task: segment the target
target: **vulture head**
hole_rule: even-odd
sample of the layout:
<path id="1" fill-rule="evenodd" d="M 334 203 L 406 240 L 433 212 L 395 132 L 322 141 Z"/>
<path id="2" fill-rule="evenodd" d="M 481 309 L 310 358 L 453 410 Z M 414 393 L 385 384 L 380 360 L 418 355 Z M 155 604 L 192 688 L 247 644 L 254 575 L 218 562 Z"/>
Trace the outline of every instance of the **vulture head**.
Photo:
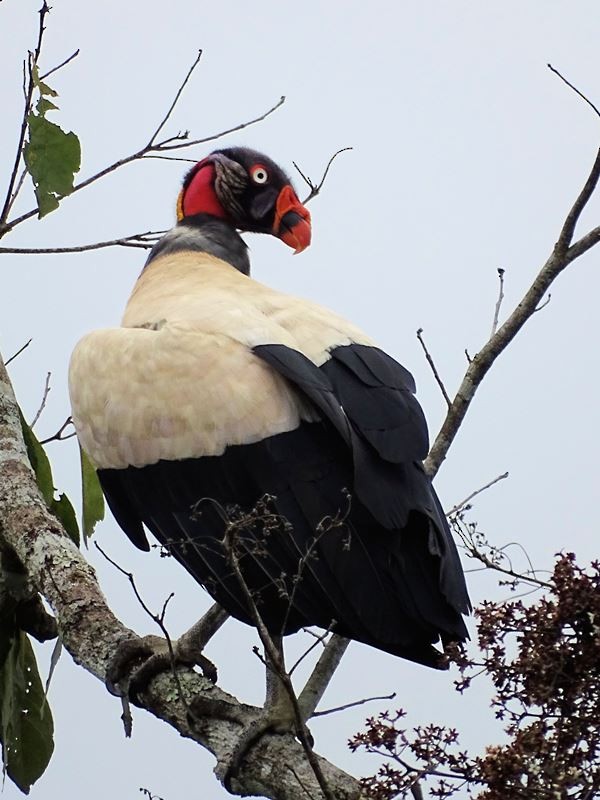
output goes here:
<path id="1" fill-rule="evenodd" d="M 225 220 L 239 230 L 271 234 L 279 238 L 298 253 L 310 245 L 311 237 L 311 227 L 310 214 L 298 198 L 289 178 L 282 169 L 267 156 L 248 148 L 234 147 L 215 151 L 195 165 L 187 174 L 177 202 L 177 221 L 192 221 L 194 216 L 207 214 Z"/>

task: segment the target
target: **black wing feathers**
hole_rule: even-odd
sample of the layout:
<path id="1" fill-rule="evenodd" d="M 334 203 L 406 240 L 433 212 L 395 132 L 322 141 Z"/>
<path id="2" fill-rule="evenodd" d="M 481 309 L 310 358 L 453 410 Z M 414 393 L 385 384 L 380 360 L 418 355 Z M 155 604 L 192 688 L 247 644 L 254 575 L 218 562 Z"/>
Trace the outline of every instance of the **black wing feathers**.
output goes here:
<path id="1" fill-rule="evenodd" d="M 253 352 L 296 387 L 322 416 L 321 421 L 302 422 L 297 429 L 250 444 L 229 446 L 222 455 L 157 463 L 146 467 L 99 471 L 99 478 L 116 519 L 137 546 L 148 550 L 143 525 L 231 614 L 248 623 L 252 619 L 222 540 L 232 521 L 238 525 L 238 553 L 244 576 L 271 633 L 288 633 L 313 624 L 429 666 L 440 667 L 440 653 L 431 645 L 440 640 L 461 640 L 468 637 L 461 614 L 470 608 L 457 552 L 438 500 L 420 462 L 427 453 L 427 430 L 410 373 L 379 349 L 358 345 L 334 348 L 328 361 L 319 368 L 303 354 L 282 345 L 260 345 Z"/>
<path id="2" fill-rule="evenodd" d="M 356 345 L 335 348 L 331 353 L 331 357 L 321 369 L 330 379 L 337 397 L 348 416 L 362 435 L 384 460 L 394 463 L 403 463 L 409 461 L 422 461 L 428 454 L 428 434 L 424 415 L 414 396 L 415 386 L 413 378 L 407 370 L 378 348 Z"/>
<path id="3" fill-rule="evenodd" d="M 411 508 L 430 514 L 434 512 L 434 504 L 430 495 L 430 485 L 416 465 L 427 454 L 427 430 L 421 410 L 410 391 L 414 384 L 409 372 L 379 350 L 359 345 L 340 347 L 333 350 L 331 359 L 320 368 L 300 353 L 282 345 L 265 345 L 254 348 L 254 353 L 291 381 L 311 400 L 342 435 L 350 447 L 354 466 L 354 490 L 379 523 L 389 530 L 405 527 Z M 392 445 L 388 448 L 385 441 L 388 437 Z M 393 456 L 389 461 L 384 458 L 386 454 Z M 393 385 L 386 387 L 382 379 Z M 378 444 L 384 453 L 377 451 Z"/>
<path id="4" fill-rule="evenodd" d="M 357 497 L 384 528 L 392 532 L 407 527 L 410 514 L 417 511 L 429 520 L 429 531 L 422 534 L 423 541 L 427 541 L 428 561 L 433 557 L 440 564 L 440 573 L 436 578 L 438 589 L 454 608 L 468 614 L 470 604 L 459 558 L 444 514 L 430 480 L 425 474 L 421 463 L 428 453 L 428 432 L 423 413 L 414 395 L 415 385 L 413 377 L 404 367 L 378 348 L 354 344 L 332 348 L 329 359 L 319 368 L 301 354 L 283 345 L 270 345 L 254 348 L 254 352 L 270 364 L 308 396 L 343 435 L 351 450 L 354 467 L 354 490 Z M 350 432 L 349 437 L 340 422 L 340 413 L 346 419 Z"/>

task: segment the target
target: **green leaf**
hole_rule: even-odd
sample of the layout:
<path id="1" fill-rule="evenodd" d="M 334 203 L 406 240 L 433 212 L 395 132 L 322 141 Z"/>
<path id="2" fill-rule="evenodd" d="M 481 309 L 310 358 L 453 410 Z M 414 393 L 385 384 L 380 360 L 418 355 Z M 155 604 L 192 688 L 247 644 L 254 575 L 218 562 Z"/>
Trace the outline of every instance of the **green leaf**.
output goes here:
<path id="1" fill-rule="evenodd" d="M 75 173 L 79 171 L 81 160 L 81 148 L 77 137 L 73 132 L 66 133 L 57 125 L 49 121 L 42 116 L 31 113 L 27 117 L 29 140 L 24 147 L 24 158 L 27 169 L 33 180 L 38 207 L 39 219 L 58 207 L 60 199 L 72 193 Z"/>
<path id="2" fill-rule="evenodd" d="M 35 474 L 38 486 L 49 509 L 60 521 L 71 539 L 78 547 L 80 543 L 79 530 L 75 511 L 68 497 L 62 493 L 57 500 L 54 496 L 55 488 L 50 463 L 45 451 L 31 428 L 24 419 L 22 412 L 20 412 L 21 425 L 29 459 Z"/>
<path id="3" fill-rule="evenodd" d="M 104 519 L 105 512 L 104 499 L 101 487 L 96 470 L 84 450 L 80 448 L 81 469 L 82 483 L 82 531 L 85 542 L 93 534 L 96 524 Z"/>
<path id="4" fill-rule="evenodd" d="M 80 542 L 79 528 L 75 511 L 72 504 L 66 494 L 61 493 L 58 500 L 54 499 L 50 505 L 50 509 L 61 522 L 66 532 L 79 548 Z"/>
<path id="5" fill-rule="evenodd" d="M 38 89 L 41 95 L 48 95 L 52 97 L 57 97 L 58 93 L 47 84 L 41 81 L 39 77 L 39 69 L 36 63 L 32 70 L 32 77 L 34 86 Z"/>
<path id="6" fill-rule="evenodd" d="M 37 111 L 39 115 L 44 116 L 47 111 L 54 110 L 58 110 L 58 106 L 57 106 L 45 97 L 40 97 L 36 106 Z"/>
<path id="7" fill-rule="evenodd" d="M 52 715 L 45 694 L 32 647 L 28 638 L 24 633 L 18 632 L 14 638 L 7 658 L 0 672 L 0 739 L 2 746 L 4 771 L 24 793 L 28 794 L 32 785 L 44 772 L 49 762 L 54 748 Z"/>
<path id="8" fill-rule="evenodd" d="M 35 474 L 38 486 L 47 505 L 51 507 L 54 501 L 54 489 L 53 480 L 50 463 L 43 447 L 38 440 L 30 426 L 27 423 L 21 411 L 19 411 L 23 435 L 29 459 Z"/>

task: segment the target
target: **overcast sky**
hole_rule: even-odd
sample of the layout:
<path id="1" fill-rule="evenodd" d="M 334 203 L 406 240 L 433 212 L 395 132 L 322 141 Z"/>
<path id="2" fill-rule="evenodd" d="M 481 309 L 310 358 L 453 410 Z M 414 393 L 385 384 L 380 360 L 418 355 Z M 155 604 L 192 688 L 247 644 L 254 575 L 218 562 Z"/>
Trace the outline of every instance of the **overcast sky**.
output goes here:
<path id="1" fill-rule="evenodd" d="M 256 117 L 285 93 L 287 104 L 265 122 L 222 140 L 222 145 L 245 144 L 264 151 L 291 172 L 293 160 L 316 178 L 335 149 L 352 146 L 335 164 L 323 194 L 310 205 L 314 226 L 313 246 L 297 258 L 278 240 L 248 236 L 256 278 L 279 289 L 316 300 L 358 323 L 414 373 L 432 435 L 443 419 L 444 403 L 420 350 L 414 331 L 421 327 L 451 394 L 466 368 L 465 347 L 472 355 L 489 335 L 497 293 L 497 267 L 506 269 L 505 314 L 514 306 L 549 253 L 565 215 L 584 180 L 600 141 L 600 119 L 545 67 L 550 61 L 592 98 L 600 102 L 600 20 L 597 0 L 382 2 L 188 2 L 55 0 L 48 22 L 42 72 L 80 48 L 79 58 L 49 81 L 61 94 L 53 120 L 80 135 L 83 153 L 81 179 L 145 144 L 200 47 L 204 57 L 166 132 L 189 129 L 196 138 Z M 548 568 L 557 550 L 574 549 L 582 561 L 596 557 L 600 386 L 597 375 L 600 249 L 573 264 L 553 287 L 551 303 L 534 317 L 487 378 L 435 483 L 446 509 L 506 469 L 511 477 L 479 498 L 473 516 L 495 543 L 521 542 L 537 567 Z M 56 723 L 56 751 L 48 771 L 31 792 L 32 798 L 134 799 L 143 786 L 166 800 L 225 797 L 211 773 L 213 757 L 142 712 L 135 712 L 133 739 L 123 739 L 118 700 L 109 697 L 100 683 L 63 656 L 49 694 Z M 37 432 L 51 435 L 69 414 L 65 372 L 74 343 L 90 329 L 116 324 L 146 254 L 135 250 L 107 250 L 78 256 L 0 256 L 0 348 L 7 357 L 32 336 L 32 346 L 10 367 L 18 396 L 30 419 L 40 402 L 46 371 L 52 371 L 52 390 Z M 149 161 L 123 169 L 69 200 L 42 222 L 31 220 L 1 242 L 7 246 L 68 246 L 171 226 L 184 163 Z M 502 737 L 490 719 L 484 686 L 457 697 L 450 678 L 354 643 L 325 698 L 326 707 L 395 690 L 412 723 L 445 722 L 462 728 L 465 744 L 477 748 Z M 147 604 L 156 609 L 175 591 L 166 622 L 174 637 L 187 628 L 207 606 L 207 596 L 175 563 L 136 551 L 109 519 L 97 535 L 112 557 L 134 573 Z M 23 56 L 35 42 L 39 0 L 5 0 L 0 3 L 1 186 L 6 185 L 20 124 Z M 263 693 L 261 668 L 251 651 L 256 638 L 250 629 L 230 620 L 206 652 L 220 667 L 221 685 L 248 702 L 260 702 Z M 377 760 L 348 754 L 346 740 L 381 703 L 313 723 L 317 749 L 356 775 L 376 769 Z M 132 597 L 129 585 L 91 549 L 89 553 L 114 612 L 139 633 L 157 633 Z M 77 452 L 73 442 L 49 445 L 58 488 L 78 497 Z M 478 573 L 469 579 L 474 600 L 501 596 L 493 580 Z M 600 204 L 593 202 L 582 227 L 597 224 Z M 47 670 L 52 645 L 39 649 L 41 670 Z M 17 211 L 32 207 L 29 187 Z M 6 784 L 6 800 L 20 796 L 12 784 Z M 190 157 L 201 159 L 210 149 L 194 149 Z"/>

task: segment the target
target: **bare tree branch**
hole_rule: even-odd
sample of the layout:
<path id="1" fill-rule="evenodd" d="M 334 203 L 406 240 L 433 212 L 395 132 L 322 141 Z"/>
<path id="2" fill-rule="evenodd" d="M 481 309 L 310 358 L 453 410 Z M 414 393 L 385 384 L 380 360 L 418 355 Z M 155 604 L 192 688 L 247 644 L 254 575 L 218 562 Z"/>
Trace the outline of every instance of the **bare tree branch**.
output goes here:
<path id="1" fill-rule="evenodd" d="M 61 69 L 75 59 L 81 53 L 79 48 L 63 61 L 59 64 L 42 75 L 40 76 L 40 80 L 44 80 L 48 78 L 48 77 Z"/>
<path id="2" fill-rule="evenodd" d="M 143 147 L 131 154 L 116 161 L 85 180 L 74 186 L 70 196 L 98 180 L 128 164 L 157 153 L 174 151 L 213 141 L 253 125 L 265 119 L 277 110 L 285 101 L 284 95 L 268 110 L 252 119 L 211 135 L 193 140 L 189 138 L 189 132 L 184 131 L 160 141 L 155 139 L 171 116 L 184 89 L 201 60 L 198 54 L 182 82 L 168 111 L 148 141 Z M 14 176 L 10 183 L 4 210 L 0 218 L 0 237 L 37 214 L 39 209 L 36 207 L 14 219 L 7 221 L 8 207 L 21 155 L 26 129 L 26 115 L 25 113 L 19 148 L 19 157 L 15 165 Z M 31 78 L 27 88 L 26 103 L 30 108 L 33 86 Z M 61 250 L 53 250 L 50 252 L 64 252 Z M 96 249 L 90 246 L 86 249 Z M 65 252 L 79 252 L 68 250 Z"/>
<path id="3" fill-rule="evenodd" d="M 366 704 L 370 702 L 382 700 L 393 700 L 396 696 L 396 692 L 392 692 L 391 694 L 368 697 L 360 700 L 347 703 L 340 706 L 320 711 L 313 712 L 312 718 L 328 715 Z"/>
<path id="4" fill-rule="evenodd" d="M 600 111 L 593 102 L 588 99 L 584 94 L 571 83 L 555 68 L 549 63 L 547 65 L 550 70 L 555 74 L 568 86 L 591 107 L 596 114 L 596 115 L 600 117 Z"/>
<path id="5" fill-rule="evenodd" d="M 504 299 L 504 280 L 505 270 L 502 268 L 498 268 L 497 272 L 499 279 L 499 293 L 495 308 L 490 337 L 491 337 L 496 333 L 498 326 L 500 310 Z"/>
<path id="6" fill-rule="evenodd" d="M 70 415 L 61 426 L 56 433 L 49 437 L 39 441 L 43 445 L 53 441 L 63 441 L 76 436 L 76 432 L 74 431 L 66 435 L 63 435 L 67 427 L 72 424 L 72 419 Z"/>
<path id="7" fill-rule="evenodd" d="M 471 493 L 468 496 L 458 503 L 451 509 L 444 514 L 448 517 L 455 514 L 462 510 L 473 498 L 485 491 L 500 481 L 508 478 L 510 472 L 506 471 Z"/>
<path id="8" fill-rule="evenodd" d="M 320 181 L 316 184 L 305 174 L 295 162 L 292 162 L 295 168 L 298 172 L 309 188 L 310 192 L 302 202 L 306 204 L 312 199 L 319 194 L 322 189 L 329 172 L 331 166 L 335 159 L 342 153 L 354 149 L 350 146 L 339 149 L 333 154 L 329 160 Z"/>
<path id="9" fill-rule="evenodd" d="M 31 337 L 24 345 L 20 348 L 11 356 L 5 361 L 5 366 L 7 366 L 21 354 L 24 350 L 28 348 L 32 341 Z"/>
<path id="10" fill-rule="evenodd" d="M 520 302 L 504 323 L 471 360 L 455 397 L 425 462 L 425 468 L 429 475 L 434 476 L 442 463 L 463 421 L 479 385 L 496 359 L 506 348 L 536 310 L 552 283 L 568 265 L 600 241 L 600 226 L 595 228 L 576 242 L 571 243 L 577 221 L 590 198 L 600 178 L 600 150 L 597 155 L 585 185 L 567 216 L 554 249 Z"/>
<path id="11" fill-rule="evenodd" d="M 12 207 L 18 196 L 22 188 L 25 178 L 27 174 L 27 169 L 23 168 L 20 175 L 13 192 L 10 198 L 7 209 L 7 214 L 11 212 Z"/>
<path id="12" fill-rule="evenodd" d="M 334 634 L 325 647 L 312 673 L 299 696 L 298 703 L 304 718 L 312 717 L 344 654 L 350 643 L 349 639 Z"/>
<path id="13" fill-rule="evenodd" d="M 566 218 L 561 231 L 555 248 L 558 253 L 564 255 L 571 244 L 577 223 L 583 210 L 592 196 L 598 182 L 600 171 L 600 151 L 599 151 L 589 176 L 583 188 Z"/>
<path id="14" fill-rule="evenodd" d="M 121 639 L 134 635 L 111 612 L 98 586 L 95 573 L 66 534 L 56 517 L 49 513 L 41 497 L 26 455 L 15 398 L 4 365 L 0 359 L 0 534 L 5 545 L 11 548 L 28 570 L 29 578 L 48 601 L 55 612 L 62 640 L 76 662 L 103 681 L 109 664 Z M 320 790 L 311 768 L 307 765 L 301 745 L 290 736 L 267 736 L 255 745 L 256 756 L 244 767 L 244 787 L 248 793 L 278 800 L 306 800 L 307 792 L 318 798 Z M 156 677 L 140 698 L 140 706 L 171 725 L 182 735 L 203 745 L 223 762 L 232 751 L 237 738 L 236 728 L 223 718 L 206 716 L 199 726 L 189 719 L 181 704 L 172 700 L 178 690 L 170 671 Z M 250 722 L 260 710 L 242 704 L 190 669 L 178 668 L 179 679 L 187 701 L 203 694 L 235 708 Z M 325 760 L 315 755 L 325 779 L 339 800 L 357 799 L 361 796 L 357 781 Z M 282 763 L 292 765 L 298 778 L 290 771 L 281 770 Z"/>
<path id="15" fill-rule="evenodd" d="M 43 394 L 41 402 L 39 407 L 31 423 L 30 422 L 30 427 L 33 428 L 40 417 L 46 405 L 47 400 L 49 393 L 51 389 L 50 382 L 51 376 L 51 372 L 48 372 L 46 376 Z"/>
<path id="16" fill-rule="evenodd" d="M 22 156 L 27 128 L 27 121 L 31 108 L 34 89 L 33 71 L 37 64 L 40 56 L 45 28 L 45 20 L 50 8 L 44 0 L 39 12 L 39 22 L 37 43 L 34 52 L 29 54 L 28 69 L 28 77 L 24 80 L 25 90 L 24 88 L 25 103 L 13 168 L 9 179 L 4 204 L 0 216 L 0 237 L 5 226 L 12 202 L 14 202 L 13 193 Z"/>
<path id="17" fill-rule="evenodd" d="M 444 384 L 439 374 L 432 357 L 429 352 L 422 335 L 423 333 L 423 329 L 419 328 L 416 333 L 418 339 L 433 373 L 435 379 L 439 387 L 448 406 L 451 407 L 451 401 L 447 392 Z"/>
<path id="18" fill-rule="evenodd" d="M 202 49 L 200 49 L 196 58 L 189 69 L 183 81 L 178 89 L 172 102 L 168 110 L 162 119 L 149 141 L 149 144 L 154 144 L 158 135 L 167 123 L 192 75 L 200 61 L 203 53 Z"/>
<path id="19" fill-rule="evenodd" d="M 38 255 L 43 254 L 56 254 L 79 253 L 94 250 L 117 246 L 144 249 L 151 249 L 152 247 L 166 231 L 147 231 L 149 232 L 139 233 L 116 239 L 93 243 L 89 244 L 66 247 L 38 248 L 12 248 L 0 247 L 0 254 L 34 254 Z"/>

